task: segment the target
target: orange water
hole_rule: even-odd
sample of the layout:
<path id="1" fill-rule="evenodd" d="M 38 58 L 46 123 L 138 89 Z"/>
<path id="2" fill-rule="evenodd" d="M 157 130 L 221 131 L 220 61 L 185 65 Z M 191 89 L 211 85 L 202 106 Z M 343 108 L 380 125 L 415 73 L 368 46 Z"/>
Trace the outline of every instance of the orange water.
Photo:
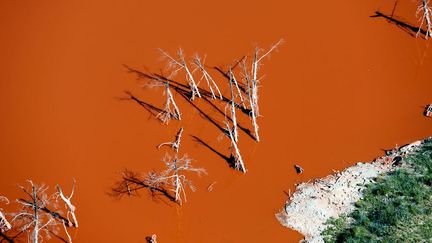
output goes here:
<path id="1" fill-rule="evenodd" d="M 394 1 L 266 1 L 259 3 L 248 1 L 148 1 L 138 0 L 116 1 L 5 1 L 0 2 L 1 55 L 0 90 L 0 193 L 12 199 L 21 195 L 15 185 L 28 179 L 54 186 L 56 182 L 67 188 L 74 177 L 78 182 L 75 198 L 80 229 L 71 232 L 76 242 L 145 242 L 144 237 L 156 233 L 160 242 L 297 242 L 302 235 L 281 226 L 274 217 L 287 198 L 284 192 L 293 191 L 296 183 L 319 177 L 359 161 L 368 161 L 381 154 L 381 150 L 432 135 L 432 120 L 422 116 L 423 106 L 431 102 L 432 75 L 432 54 L 429 41 L 414 38 L 382 18 L 369 18 L 377 10 L 391 14 Z M 201 117 L 196 110 L 176 96 L 184 116 L 181 123 L 173 121 L 167 126 L 161 125 L 142 108 L 130 101 L 119 100 L 128 89 L 144 100 L 160 107 L 163 103 L 160 89 L 142 90 L 134 76 L 127 73 L 122 63 L 139 69 L 159 72 L 163 65 L 156 50 L 159 46 L 172 53 L 180 46 L 190 55 L 195 52 L 208 55 L 207 64 L 223 67 L 243 55 L 251 54 L 256 44 L 266 47 L 283 37 L 286 42 L 264 62 L 260 109 L 263 117 L 259 118 L 262 142 L 258 144 L 240 132 L 240 144 L 248 171 L 246 175 L 233 171 L 220 157 L 193 141 L 190 135 L 198 136 L 224 155 L 229 155 L 227 140 L 217 141 L 221 131 Z M 180 126 L 186 127 L 181 151 L 195 159 L 194 165 L 207 168 L 208 176 L 200 177 L 189 175 L 199 191 L 188 193 L 188 201 L 183 207 L 153 201 L 144 190 L 140 198 L 116 200 L 106 195 L 123 168 L 144 172 L 160 168 L 164 150 L 157 151 L 154 146 L 172 138 Z M 416 25 L 414 2 L 399 1 L 395 17 Z M 223 118 L 200 99 L 195 103 L 219 121 Z M 296 176 L 293 163 L 301 165 L 306 172 Z M 214 190 L 210 193 L 205 188 L 214 182 Z M 226 81 L 214 73 L 219 83 Z"/>

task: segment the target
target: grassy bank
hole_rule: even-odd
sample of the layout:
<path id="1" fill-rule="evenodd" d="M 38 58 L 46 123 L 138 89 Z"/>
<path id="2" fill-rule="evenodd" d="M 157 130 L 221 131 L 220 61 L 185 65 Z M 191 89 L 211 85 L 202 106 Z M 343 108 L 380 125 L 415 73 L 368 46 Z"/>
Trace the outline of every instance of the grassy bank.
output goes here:
<path id="1" fill-rule="evenodd" d="M 418 151 L 409 155 L 404 161 L 402 167 L 392 172 L 377 178 L 375 183 L 369 184 L 364 191 L 364 197 L 356 203 L 356 208 L 352 213 L 342 216 L 337 219 L 331 219 L 327 222 L 328 228 L 321 234 L 326 242 L 432 242 L 432 139 L 428 139 L 419 149 Z"/>

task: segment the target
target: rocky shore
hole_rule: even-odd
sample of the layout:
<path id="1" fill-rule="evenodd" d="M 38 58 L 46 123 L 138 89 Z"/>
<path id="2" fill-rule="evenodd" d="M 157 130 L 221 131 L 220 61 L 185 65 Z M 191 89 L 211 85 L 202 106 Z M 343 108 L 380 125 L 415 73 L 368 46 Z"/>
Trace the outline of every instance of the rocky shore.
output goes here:
<path id="1" fill-rule="evenodd" d="M 347 214 L 353 211 L 355 207 L 354 203 L 361 199 L 363 190 L 367 184 L 372 183 L 376 177 L 385 173 L 392 171 L 402 164 L 403 158 L 421 145 L 422 141 L 415 142 L 386 152 L 385 156 L 380 157 L 369 163 L 362 163 L 360 162 L 353 166 L 347 168 L 343 171 L 313 181 L 308 183 L 302 183 L 298 185 L 295 191 L 286 203 L 284 209 L 275 215 L 281 224 L 302 233 L 305 237 L 305 242 L 309 242 L 313 243 L 324 242 L 320 234 L 325 228 L 324 223 L 331 217 L 337 218 L 340 214 Z"/>

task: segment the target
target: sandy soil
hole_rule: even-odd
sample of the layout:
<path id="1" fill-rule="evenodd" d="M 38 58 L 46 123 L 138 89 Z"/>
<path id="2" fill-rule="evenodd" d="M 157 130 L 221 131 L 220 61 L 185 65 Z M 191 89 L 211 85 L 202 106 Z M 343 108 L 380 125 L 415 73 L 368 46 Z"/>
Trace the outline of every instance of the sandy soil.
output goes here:
<path id="1" fill-rule="evenodd" d="M 389 152 L 386 156 L 380 157 L 369 163 L 364 163 L 360 162 L 353 166 L 347 168 L 341 172 L 334 173 L 326 177 L 309 182 L 298 184 L 295 193 L 290 197 L 283 210 L 279 213 L 275 215 L 282 225 L 298 231 L 304 235 L 306 242 L 324 242 L 320 234 L 325 228 L 324 224 L 328 219 L 332 217 L 336 218 L 340 215 L 352 212 L 355 208 L 354 203 L 358 201 L 362 196 L 362 192 L 366 185 L 374 182 L 374 178 L 397 168 L 396 164 L 397 158 L 402 158 L 412 151 L 421 144 L 420 140 Z"/>

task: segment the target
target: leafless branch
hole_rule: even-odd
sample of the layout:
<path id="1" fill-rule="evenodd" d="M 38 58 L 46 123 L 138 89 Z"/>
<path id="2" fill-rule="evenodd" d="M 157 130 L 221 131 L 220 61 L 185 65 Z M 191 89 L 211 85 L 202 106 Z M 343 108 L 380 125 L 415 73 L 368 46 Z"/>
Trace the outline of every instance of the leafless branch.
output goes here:
<path id="1" fill-rule="evenodd" d="M 163 160 L 167 168 L 166 170 L 161 173 L 161 177 L 157 178 L 157 180 L 161 180 L 170 185 L 175 195 L 175 200 L 181 205 L 184 199 L 184 203 L 187 201 L 186 196 L 185 186 L 188 186 L 193 192 L 195 189 L 191 182 L 186 177 L 183 173 L 183 171 L 188 171 L 197 173 L 199 175 L 207 173 L 203 168 L 197 168 L 192 166 L 192 160 L 185 155 L 179 159 L 177 153 L 174 158 L 166 154 Z"/>
<path id="2" fill-rule="evenodd" d="M 190 87 L 191 91 L 191 100 L 194 100 L 195 96 L 197 96 L 201 98 L 201 95 L 198 86 L 195 81 L 191 72 L 188 67 L 184 57 L 183 50 L 180 48 L 177 53 L 178 57 L 178 61 L 160 48 L 159 50 L 164 58 L 167 59 L 168 65 L 168 69 L 171 69 L 172 71 L 168 78 L 169 79 L 173 78 L 179 71 L 183 69 L 185 71 L 186 75 L 186 80 L 188 83 Z"/>
<path id="3" fill-rule="evenodd" d="M 8 220 L 7 221 L 6 217 L 2 211 L 4 209 L 0 208 L 0 231 L 3 232 L 10 230 L 12 227 L 12 226 Z M 9 204 L 9 200 L 5 197 L 4 196 L 0 196 L 0 202 L 2 201 L 6 203 L 7 204 Z"/>
<path id="4" fill-rule="evenodd" d="M 241 65 L 243 72 L 243 78 L 245 81 L 247 89 L 246 92 L 249 103 L 251 108 L 249 114 L 254 130 L 255 138 L 256 141 L 260 141 L 259 134 L 258 132 L 259 128 L 257 122 L 257 113 L 256 115 L 257 107 L 257 99 L 255 99 L 253 94 L 255 93 L 255 94 L 257 98 L 257 91 L 254 87 L 251 77 L 247 69 L 247 58 L 244 58 L 241 64 Z"/>
<path id="5" fill-rule="evenodd" d="M 249 75 L 246 68 L 246 60 L 245 58 L 242 65 L 243 67 L 243 74 L 246 81 L 248 93 L 248 97 L 251 108 L 251 112 L 250 114 L 252 122 L 254 127 L 255 133 L 255 137 L 257 141 L 260 141 L 258 130 L 258 125 L 256 119 L 260 116 L 259 107 L 259 94 L 258 96 L 259 83 L 258 72 L 261 66 L 260 62 L 279 46 L 283 41 L 281 38 L 277 43 L 273 45 L 263 54 L 260 53 L 264 50 L 257 47 L 254 54 L 251 67 L 251 74 Z"/>
<path id="6" fill-rule="evenodd" d="M 252 78 L 251 82 L 252 88 L 252 98 L 254 103 L 252 109 L 255 109 L 256 116 L 260 115 L 259 111 L 258 100 L 258 90 L 259 84 L 258 73 L 260 66 L 260 62 L 274 50 L 284 41 L 281 39 L 275 44 L 270 47 L 268 51 L 261 55 L 262 49 L 261 49 L 257 47 L 254 54 L 251 71 L 252 69 Z"/>
<path id="7" fill-rule="evenodd" d="M 156 117 L 158 117 L 164 124 L 168 124 L 168 123 L 172 118 L 177 120 L 181 120 L 181 115 L 178 107 L 174 99 L 171 91 L 170 90 L 170 86 L 168 81 L 166 81 L 165 84 L 165 94 L 166 96 L 165 109 L 159 113 Z"/>
<path id="8" fill-rule="evenodd" d="M 234 85 L 236 89 L 237 93 L 238 98 L 239 96 L 240 102 L 240 103 L 245 110 L 246 108 L 246 106 L 244 100 L 243 95 L 240 88 L 237 80 L 231 67 L 229 67 L 229 71 L 228 72 L 230 80 Z"/>
<path id="9" fill-rule="evenodd" d="M 137 196 L 139 191 L 142 189 L 147 189 L 150 193 L 153 198 L 160 198 L 160 196 L 165 197 L 174 202 L 176 201 L 174 196 L 172 196 L 166 188 L 167 186 L 165 182 L 157 178 L 162 177 L 155 172 L 150 172 L 144 177 L 142 177 L 137 173 L 127 170 L 126 170 L 121 173 L 123 178 L 115 184 L 111 189 L 109 195 L 113 197 L 120 198 L 125 195 L 132 196 Z"/>
<path id="10" fill-rule="evenodd" d="M 174 142 L 168 142 L 162 143 L 157 146 L 158 149 L 163 146 L 169 146 L 173 148 L 176 152 L 177 154 L 180 146 L 181 140 L 181 139 L 183 131 L 183 127 L 181 127 L 177 133 Z"/>
<path id="11" fill-rule="evenodd" d="M 68 225 L 69 227 L 73 225 L 76 228 L 78 228 L 78 223 L 75 212 L 76 208 L 71 202 L 71 199 L 73 196 L 76 182 L 74 178 L 71 191 L 71 194 L 67 197 L 64 195 L 62 190 L 60 186 L 58 185 L 56 185 L 57 190 L 58 194 L 64 203 L 65 205 L 68 210 L 67 215 L 68 220 L 71 225 Z M 69 219 L 69 215 L 71 215 L 72 219 L 72 220 Z M 68 235 L 67 231 L 66 232 Z"/>
<path id="12" fill-rule="evenodd" d="M 234 139 L 237 144 L 238 140 L 238 135 L 237 122 L 235 104 L 235 97 L 233 88 L 234 78 L 231 68 L 229 68 L 229 74 L 230 78 L 229 83 L 231 98 L 231 103 L 230 108 L 231 114 L 231 118 L 233 125 L 233 133 Z M 226 113 L 225 116 L 226 118 Z"/>
<path id="13" fill-rule="evenodd" d="M 228 121 L 225 121 L 226 129 L 228 133 L 229 137 L 231 141 L 232 148 L 234 148 L 234 152 L 233 155 L 235 159 L 235 167 L 236 169 L 242 171 L 240 172 L 246 173 L 246 169 L 239 149 L 231 128 Z"/>
<path id="14" fill-rule="evenodd" d="M 418 7 L 416 12 L 416 16 L 419 16 L 420 13 L 422 13 L 420 18 L 419 19 L 420 24 L 419 29 L 419 30 L 416 35 L 417 38 L 420 35 L 422 26 L 424 25 L 426 26 L 426 30 L 425 37 L 427 39 L 432 36 L 432 24 L 431 19 L 432 13 L 432 9 L 429 4 L 430 4 L 430 0 L 421 0 Z"/>
<path id="15" fill-rule="evenodd" d="M 41 210 L 41 208 L 46 208 L 49 204 L 53 204 L 55 202 L 52 202 L 53 196 L 48 196 L 46 190 L 47 192 L 48 187 L 43 185 L 37 185 L 32 182 L 33 181 L 27 180 L 30 185 L 30 190 L 22 186 L 19 187 L 29 196 L 30 200 L 16 200 L 21 206 L 21 211 L 18 212 L 12 220 L 12 222 L 20 221 L 22 223 L 21 227 L 21 231 L 25 231 L 28 232 L 30 242 L 37 243 L 43 239 L 41 235 L 41 231 L 45 232 L 45 236 L 48 238 L 50 237 L 49 233 L 50 229 L 48 229 L 56 226 L 55 219 L 52 215 Z"/>
<path id="16" fill-rule="evenodd" d="M 194 63 L 193 63 L 196 67 L 196 69 L 194 71 L 198 69 L 202 72 L 202 77 L 199 79 L 201 80 L 204 78 L 206 81 L 212 95 L 212 99 L 216 99 L 215 89 L 217 91 L 218 95 L 221 100 L 223 99 L 223 97 L 221 93 L 219 88 L 213 79 L 204 67 L 205 57 L 204 58 L 202 62 L 201 63 L 201 59 L 197 53 L 194 58 Z"/>

